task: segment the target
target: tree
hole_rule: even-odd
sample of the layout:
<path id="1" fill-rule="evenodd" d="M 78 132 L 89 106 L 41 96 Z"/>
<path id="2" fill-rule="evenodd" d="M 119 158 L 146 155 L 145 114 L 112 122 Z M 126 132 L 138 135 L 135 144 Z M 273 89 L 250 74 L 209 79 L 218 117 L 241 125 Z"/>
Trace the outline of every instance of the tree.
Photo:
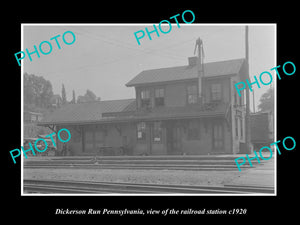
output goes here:
<path id="1" fill-rule="evenodd" d="M 78 96 L 77 101 L 77 103 L 89 102 L 96 101 L 100 101 L 100 97 L 98 97 L 90 90 L 88 88 L 84 96 Z"/>
<path id="2" fill-rule="evenodd" d="M 50 104 L 51 98 L 53 95 L 52 86 L 50 82 L 50 80 L 49 82 L 48 80 L 44 82 L 44 85 L 42 90 L 41 93 L 40 97 L 42 105 L 41 103 L 41 105 L 44 107 L 48 107 Z"/>
<path id="3" fill-rule="evenodd" d="M 24 103 L 27 104 L 25 103 L 29 104 L 33 104 L 35 100 L 34 88 L 33 83 L 33 76 L 35 75 L 29 75 L 26 73 L 24 73 Z"/>
<path id="4" fill-rule="evenodd" d="M 36 76 L 32 74 L 30 74 L 24 73 L 24 104 L 31 104 L 36 106 L 37 107 L 45 108 L 50 106 L 51 104 L 51 99 L 53 95 L 52 86 L 51 82 L 47 80 L 46 80 L 41 76 Z"/>
<path id="5" fill-rule="evenodd" d="M 66 104 L 67 103 L 66 92 L 64 85 L 63 83 L 62 86 L 62 105 Z"/>
<path id="6" fill-rule="evenodd" d="M 76 103 L 75 92 L 73 89 L 72 94 L 72 99 L 71 103 L 74 104 Z"/>
<path id="7" fill-rule="evenodd" d="M 274 110 L 274 90 L 275 89 L 271 88 L 266 91 L 268 92 L 266 92 L 261 96 L 260 100 L 260 104 L 258 106 L 259 111 L 263 112 L 268 111 L 269 111 L 273 112 Z"/>
<path id="8" fill-rule="evenodd" d="M 85 96 L 88 101 L 96 101 L 97 99 L 96 95 L 91 91 L 87 89 Z"/>

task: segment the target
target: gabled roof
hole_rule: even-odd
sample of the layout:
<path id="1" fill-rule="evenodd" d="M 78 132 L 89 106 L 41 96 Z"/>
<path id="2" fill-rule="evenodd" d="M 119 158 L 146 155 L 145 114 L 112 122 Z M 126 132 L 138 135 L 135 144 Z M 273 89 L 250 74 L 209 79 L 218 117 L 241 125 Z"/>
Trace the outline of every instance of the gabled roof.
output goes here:
<path id="1" fill-rule="evenodd" d="M 119 113 L 134 112 L 136 108 L 134 107 L 136 106 L 135 99 L 124 99 L 120 100 L 99 101 L 82 103 L 64 105 L 60 108 L 56 110 L 52 113 L 46 116 L 42 121 L 37 124 L 42 125 L 53 124 L 74 123 L 82 123 L 94 121 L 101 121 L 106 116 L 102 116 L 106 113 Z"/>
<path id="2" fill-rule="evenodd" d="M 165 68 L 147 70 L 143 71 L 136 76 L 125 85 L 128 86 L 135 86 L 153 83 L 162 82 L 174 81 L 190 79 L 194 79 L 198 77 L 197 66 L 191 66 L 187 65 L 185 66 L 181 66 Z M 246 59 L 240 58 L 242 59 L 237 59 L 222 61 L 206 63 L 204 65 L 204 77 L 209 77 L 225 75 L 234 75 L 238 74 L 245 60 Z"/>

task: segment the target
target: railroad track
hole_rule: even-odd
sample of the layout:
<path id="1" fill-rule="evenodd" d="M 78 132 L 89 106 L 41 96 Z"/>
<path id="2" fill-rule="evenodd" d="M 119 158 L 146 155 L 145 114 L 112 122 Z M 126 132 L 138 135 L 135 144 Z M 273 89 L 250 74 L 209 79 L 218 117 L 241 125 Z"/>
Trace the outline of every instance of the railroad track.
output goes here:
<path id="1" fill-rule="evenodd" d="M 182 157 L 123 157 L 125 158 L 118 157 L 98 157 L 94 158 L 88 157 L 73 157 L 46 158 L 27 160 L 25 161 L 24 168 L 33 169 L 47 168 L 52 169 L 60 168 L 62 169 L 66 169 L 70 168 L 75 169 L 77 168 L 82 169 L 139 169 L 174 170 L 189 170 L 196 171 L 203 170 L 201 171 L 218 170 L 227 171 L 229 170 L 234 171 L 238 171 L 233 157 Z M 251 168 L 250 165 L 243 165 L 243 169 Z M 258 165 L 254 161 L 253 164 Z"/>
<path id="2" fill-rule="evenodd" d="M 150 170 L 148 169 L 155 170 L 185 170 L 196 171 L 213 170 L 220 171 L 237 170 L 236 166 L 228 165 L 171 165 L 139 165 L 133 164 L 129 165 L 109 164 L 68 164 L 64 165 L 60 164 L 49 164 L 44 165 L 40 164 L 42 165 L 25 165 L 24 168 L 31 169 L 129 169 Z"/>
<path id="3" fill-rule="evenodd" d="M 32 180 L 26 179 L 23 183 L 24 193 L 44 193 L 67 194 L 116 194 L 120 193 L 131 194 L 274 194 L 274 188 L 270 187 L 246 186 L 236 186 L 232 185 L 224 186 L 204 186 L 182 185 L 156 184 L 146 184 L 130 183 L 108 182 L 96 182 L 78 181 L 56 180 Z"/>

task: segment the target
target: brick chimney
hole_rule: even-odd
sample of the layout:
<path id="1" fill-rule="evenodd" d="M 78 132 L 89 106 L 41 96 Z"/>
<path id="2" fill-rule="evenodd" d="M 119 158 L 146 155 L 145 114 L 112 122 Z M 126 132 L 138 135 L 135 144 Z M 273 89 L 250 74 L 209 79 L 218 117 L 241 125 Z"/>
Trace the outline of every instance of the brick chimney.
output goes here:
<path id="1" fill-rule="evenodd" d="M 199 37 L 196 41 L 194 53 L 195 54 L 197 50 L 198 55 L 197 60 L 196 59 L 197 63 L 198 83 L 198 102 L 203 105 L 204 101 L 202 89 L 202 79 L 204 76 L 204 68 L 203 61 L 204 57 L 203 44 L 202 40 Z"/>

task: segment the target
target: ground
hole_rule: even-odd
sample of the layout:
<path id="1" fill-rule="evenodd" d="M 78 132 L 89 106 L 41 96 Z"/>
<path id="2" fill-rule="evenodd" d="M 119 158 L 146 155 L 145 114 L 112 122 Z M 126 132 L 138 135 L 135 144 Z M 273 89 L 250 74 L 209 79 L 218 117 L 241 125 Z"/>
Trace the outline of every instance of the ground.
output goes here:
<path id="1" fill-rule="evenodd" d="M 239 176 L 238 172 L 226 172 L 228 173 L 217 171 L 192 171 L 148 170 L 127 170 L 107 169 L 103 170 L 99 169 L 76 169 L 75 174 L 73 169 L 24 169 L 24 179 L 51 179 L 72 180 L 95 181 L 122 182 L 145 183 L 173 184 L 209 185 L 221 185 L 225 182 L 230 182 L 230 180 Z"/>
<path id="2" fill-rule="evenodd" d="M 238 170 L 234 171 L 194 171 L 172 170 L 129 170 L 125 169 L 121 170 L 117 169 L 53 169 L 24 169 L 24 179 L 47 179 L 70 180 L 93 181 L 122 182 L 165 184 L 178 184 L 201 185 L 214 185 L 212 186 L 220 185 L 222 186 L 226 184 L 245 185 L 256 186 L 260 185 L 265 186 L 274 186 L 274 160 L 270 160 L 262 165 L 258 165 L 257 167 L 244 170 L 240 172 Z"/>

